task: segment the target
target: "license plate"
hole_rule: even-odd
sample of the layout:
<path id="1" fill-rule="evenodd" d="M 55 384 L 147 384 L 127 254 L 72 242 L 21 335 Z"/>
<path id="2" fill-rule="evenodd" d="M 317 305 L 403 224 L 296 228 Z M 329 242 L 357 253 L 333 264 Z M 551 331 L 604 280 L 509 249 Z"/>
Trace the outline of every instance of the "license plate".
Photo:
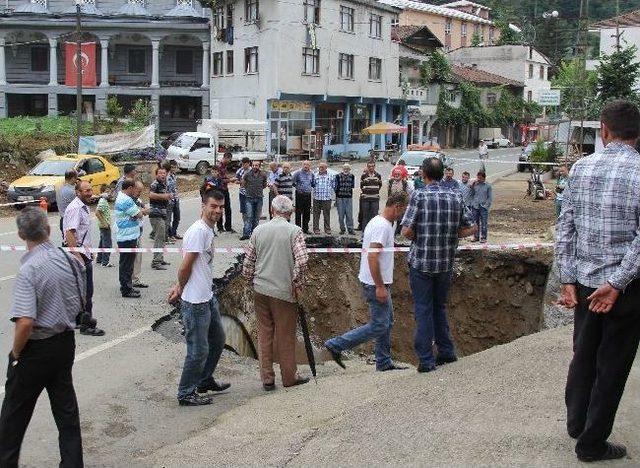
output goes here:
<path id="1" fill-rule="evenodd" d="M 34 199 L 34 197 L 32 196 L 18 196 L 17 199 L 19 201 L 33 201 Z"/>

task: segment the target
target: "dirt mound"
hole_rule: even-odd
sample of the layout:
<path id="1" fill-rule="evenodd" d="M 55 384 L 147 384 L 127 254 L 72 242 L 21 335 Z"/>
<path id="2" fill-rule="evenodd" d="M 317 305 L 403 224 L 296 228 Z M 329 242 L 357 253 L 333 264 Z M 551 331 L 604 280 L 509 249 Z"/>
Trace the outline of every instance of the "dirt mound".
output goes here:
<path id="1" fill-rule="evenodd" d="M 462 251 L 457 260 L 449 305 L 449 316 L 453 336 L 460 355 L 468 355 L 540 330 L 543 322 L 542 306 L 545 284 L 551 261 L 551 252 L 484 252 Z M 308 284 L 301 302 L 307 313 L 313 341 L 319 349 L 326 339 L 368 322 L 368 308 L 362 296 L 361 286 L 357 278 L 360 255 L 330 254 L 310 255 Z M 405 254 L 396 254 L 395 282 L 392 291 L 395 319 L 392 344 L 394 356 L 401 361 L 415 362 L 413 347 L 414 324 L 412 299 Z M 237 269 L 230 272 L 217 286 L 221 291 L 219 298 L 223 311 L 239 318 L 255 339 L 256 335 L 255 316 L 253 312 L 252 293 L 245 280 L 237 275 Z M 360 351 L 372 353 L 372 345 L 366 345 Z"/>

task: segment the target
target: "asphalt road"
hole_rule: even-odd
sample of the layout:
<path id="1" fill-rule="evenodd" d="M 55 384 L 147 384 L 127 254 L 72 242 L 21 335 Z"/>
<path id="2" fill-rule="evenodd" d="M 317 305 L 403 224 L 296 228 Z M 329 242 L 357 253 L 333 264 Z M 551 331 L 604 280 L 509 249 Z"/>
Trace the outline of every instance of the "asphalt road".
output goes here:
<path id="1" fill-rule="evenodd" d="M 213 424 L 216 416 L 261 393 L 256 372 L 255 379 L 239 378 L 238 361 L 225 354 L 220 370 L 225 379 L 233 383 L 233 391 L 219 397 L 211 408 L 194 410 L 181 408 L 176 405 L 175 394 L 184 355 L 184 345 L 171 343 L 150 330 L 150 324 L 171 310 L 164 299 L 175 278 L 180 259 L 176 254 L 165 259 L 173 264 L 164 272 L 150 270 L 151 255 L 144 255 L 142 279 L 151 286 L 142 292 L 142 299 L 122 299 L 119 293 L 117 268 L 95 267 L 94 315 L 107 333 L 102 337 L 87 337 L 78 334 L 74 378 L 80 406 L 87 465 L 124 465 L 139 457 L 147 456 L 164 445 L 176 443 Z M 23 446 L 22 461 L 28 466 L 50 466 L 58 461 L 57 435 L 46 396 L 40 400 Z M 22 253 L 0 252 L 0 309 L 6 317 L 11 305 L 14 280 Z M 520 152 L 519 148 L 492 151 L 485 166 L 490 179 L 515 170 L 515 164 L 501 164 L 497 161 L 516 161 Z M 181 233 L 199 217 L 199 198 L 186 196 L 181 201 L 182 218 Z M 0 245 L 23 245 L 17 235 L 14 218 L 0 218 Z M 480 166 L 477 162 L 455 161 L 461 158 L 476 158 L 476 151 L 450 152 L 457 178 L 465 169 L 475 175 Z M 0 350 L 6 357 L 12 345 L 13 325 L 6 318 L 0 321 Z M 234 216 L 233 225 L 239 234 L 222 234 L 217 241 L 218 246 L 237 246 L 241 225 L 240 216 Z M 61 242 L 58 213 L 51 213 L 52 239 L 57 245 Z M 219 254 L 215 260 L 217 273 L 222 274 L 231 263 L 233 257 Z M 231 189 L 233 214 L 238 213 L 237 186 Z M 388 180 L 392 165 L 379 163 L 377 169 Z M 361 174 L 365 163 L 357 163 L 352 166 L 355 175 Z M 0 373 L 6 375 L 7 358 L 0 360 Z M 144 246 L 152 246 L 148 237 L 150 227 L 147 221 Z M 249 373 L 258 368 L 254 361 L 246 363 Z M 332 227 L 337 231 L 336 212 L 332 210 Z M 93 239 L 97 246 L 98 230 L 94 225 Z M 117 256 L 112 256 L 112 263 L 117 264 Z M 0 387 L 0 398 L 5 390 Z"/>

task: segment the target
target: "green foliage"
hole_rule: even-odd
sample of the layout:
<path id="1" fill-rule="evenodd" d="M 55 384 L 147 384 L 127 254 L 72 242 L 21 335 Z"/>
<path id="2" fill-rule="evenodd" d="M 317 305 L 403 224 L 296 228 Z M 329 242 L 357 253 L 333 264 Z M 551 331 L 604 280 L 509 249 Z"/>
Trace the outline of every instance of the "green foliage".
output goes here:
<path id="1" fill-rule="evenodd" d="M 106 102 L 106 111 L 107 115 L 114 123 L 124 115 L 124 109 L 120 104 L 115 96 L 109 96 Z"/>
<path id="2" fill-rule="evenodd" d="M 215 8 L 216 4 L 216 0 L 198 0 L 198 1 L 203 8 L 208 8 L 212 9 Z"/>
<path id="3" fill-rule="evenodd" d="M 496 19 L 495 24 L 500 33 L 500 36 L 497 42 L 498 45 L 514 45 L 522 43 L 522 35 L 513 30 L 509 26 L 509 21 L 505 19 Z"/>
<path id="4" fill-rule="evenodd" d="M 430 83 L 443 83 L 451 81 L 451 66 L 445 55 L 438 50 L 437 50 L 432 53 L 427 61 L 422 63 L 420 70 L 421 82 L 421 86 L 426 86 Z"/>
<path id="5" fill-rule="evenodd" d="M 451 105 L 446 98 L 446 92 L 443 86 L 441 89 L 437 109 L 437 119 L 442 125 L 449 126 L 458 126 L 467 125 L 479 127 L 491 126 L 493 120 L 492 115 L 483 108 L 479 89 L 475 86 L 467 82 L 463 82 L 458 85 L 458 91 L 461 95 L 460 107 L 457 108 Z"/>
<path id="6" fill-rule="evenodd" d="M 33 136 L 34 134 L 59 137 L 68 137 L 76 132 L 76 119 L 69 117 L 26 117 L 22 117 L 4 118 L 0 120 L 0 137 L 4 137 L 12 139 L 28 136 Z M 86 121 L 83 125 L 83 134 L 91 134 L 91 124 Z"/>
<path id="7" fill-rule="evenodd" d="M 476 47 L 480 46 L 483 43 L 482 36 L 478 33 L 477 32 L 473 34 L 471 41 L 471 45 L 472 47 Z"/>
<path id="8" fill-rule="evenodd" d="M 129 116 L 130 120 L 130 125 L 127 126 L 128 129 L 139 128 L 149 125 L 151 122 L 153 111 L 149 101 L 141 99 L 138 99 L 135 103 L 133 108 Z"/>
<path id="9" fill-rule="evenodd" d="M 583 59 L 570 59 L 572 60 L 563 61 L 552 81 L 552 88 L 561 88 L 561 110 L 567 115 L 573 119 L 580 117 L 579 109 L 583 107 L 587 109 L 586 118 L 597 118 L 597 112 L 594 116 L 594 110 L 596 109 L 597 87 L 598 76 L 596 72 L 592 71 L 585 71 L 585 63 Z"/>
<path id="10" fill-rule="evenodd" d="M 599 99 L 603 103 L 613 99 L 637 99 L 637 94 L 634 88 L 640 74 L 640 63 L 635 60 L 637 49 L 635 45 L 614 52 L 610 55 L 603 55 L 599 64 L 596 69 L 598 75 L 597 82 L 597 89 L 599 93 Z"/>

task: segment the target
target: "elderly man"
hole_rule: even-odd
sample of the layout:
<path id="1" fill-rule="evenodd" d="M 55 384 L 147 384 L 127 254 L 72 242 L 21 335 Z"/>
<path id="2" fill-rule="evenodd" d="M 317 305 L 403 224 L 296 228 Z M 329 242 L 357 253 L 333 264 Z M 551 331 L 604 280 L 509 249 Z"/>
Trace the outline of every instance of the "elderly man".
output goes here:
<path id="1" fill-rule="evenodd" d="M 258 225 L 261 217 L 263 202 L 263 192 L 267 185 L 267 175 L 261 169 L 261 161 L 253 161 L 251 170 L 243 175 L 242 184 L 246 191 L 246 219 L 243 230 L 243 234 L 240 240 L 244 240 L 249 239 L 253 231 Z"/>
<path id="2" fill-rule="evenodd" d="M 368 162 L 366 171 L 362 175 L 360 180 L 361 196 L 362 229 L 364 230 L 369 221 L 374 217 L 378 215 L 380 198 L 380 190 L 382 186 L 382 177 L 375 169 L 375 162 Z"/>
<path id="3" fill-rule="evenodd" d="M 0 416 L 0 467 L 17 467 L 23 438 L 40 394 L 46 389 L 59 434 L 59 443 L 61 458 L 60 467 L 83 467 L 83 457 L 78 405 L 73 384 L 72 373 L 75 351 L 74 327 L 77 315 L 82 308 L 84 289 L 83 265 L 76 257 L 56 248 L 50 240 L 50 227 L 45 213 L 38 208 L 26 207 L 17 216 L 18 236 L 27 243 L 28 253 L 23 256 L 21 266 L 15 281 L 13 305 L 10 310 L 10 318 L 15 324 L 14 340 L 9 359 L 4 399 Z"/>
<path id="4" fill-rule="evenodd" d="M 605 148 L 600 152 L 581 159 L 572 167 L 556 229 L 557 240 L 555 254 L 562 285 L 560 303 L 574 311 L 573 355 L 568 374 L 565 395 L 568 434 L 577 440 L 575 451 L 579 460 L 586 462 L 622 458 L 628 453 L 624 446 L 608 442 L 625 385 L 637 351 L 640 338 L 640 156 L 633 146 L 640 135 L 640 113 L 635 104 L 627 101 L 612 101 L 605 106 L 601 115 L 601 134 Z"/>
<path id="5" fill-rule="evenodd" d="M 69 170 L 65 172 L 64 184 L 58 191 L 56 199 L 56 203 L 60 218 L 60 230 L 64 238 L 63 223 L 63 219 L 66 209 L 76 196 L 76 184 L 78 180 L 78 173 L 74 170 Z"/>
<path id="6" fill-rule="evenodd" d="M 172 196 L 166 184 L 167 172 L 165 168 L 161 167 L 156 169 L 156 178 L 149 187 L 150 210 L 149 217 L 152 228 L 151 236 L 154 240 L 154 249 L 161 249 L 165 248 L 167 230 L 166 225 L 167 212 Z M 166 266 L 171 264 L 165 261 L 162 252 L 154 252 L 151 267 L 155 270 L 166 270 Z"/>
<path id="7" fill-rule="evenodd" d="M 275 195 L 283 195 L 287 197 L 292 200 L 294 195 L 293 180 L 293 176 L 291 172 L 291 165 L 288 161 L 282 164 L 282 171 L 275 180 L 274 185 L 275 191 Z"/>
<path id="8" fill-rule="evenodd" d="M 295 224 L 302 228 L 304 234 L 309 234 L 309 225 L 312 201 L 312 191 L 315 184 L 314 175 L 311 169 L 310 161 L 306 160 L 302 162 L 302 168 L 294 173 L 293 180 L 293 184 L 296 190 L 295 195 Z"/>
<path id="9" fill-rule="evenodd" d="M 337 364 L 344 368 L 341 353 L 375 338 L 376 371 L 384 371 L 406 369 L 406 367 L 395 366 L 391 358 L 391 332 L 393 324 L 393 308 L 391 296 L 391 286 L 393 282 L 394 260 L 394 253 L 390 251 L 382 252 L 375 251 L 361 253 L 359 279 L 362 284 L 364 296 L 369 306 L 370 318 L 369 322 L 364 325 L 325 342 L 325 346 L 329 351 Z M 402 218 L 409 198 L 405 192 L 397 192 L 389 195 L 383 213 L 375 217 L 367 224 L 363 236 L 362 247 L 366 249 L 388 249 L 394 247 L 395 232 L 393 226 L 394 222 Z"/>
<path id="10" fill-rule="evenodd" d="M 336 204 L 340 229 L 340 234 L 345 234 L 345 229 L 351 235 L 355 235 L 353 221 L 353 190 L 355 187 L 355 177 L 351 172 L 351 166 L 345 163 L 340 174 L 336 175 L 334 180 L 336 199 Z"/>
<path id="11" fill-rule="evenodd" d="M 63 220 L 63 227 L 65 243 L 69 248 L 84 247 L 92 247 L 91 231 L 92 231 L 90 211 L 88 205 L 92 199 L 93 195 L 91 184 L 87 181 L 79 181 L 76 186 L 76 197 L 67 207 Z M 106 332 L 96 327 L 97 322 L 92 316 L 93 296 L 94 288 L 93 277 L 92 254 L 76 252 L 76 256 L 84 263 L 86 280 L 86 298 L 84 311 L 81 317 L 80 330 L 81 334 L 93 336 L 102 336 Z"/>
<path id="12" fill-rule="evenodd" d="M 313 202 L 313 231 L 315 235 L 320 234 L 319 224 L 320 214 L 322 211 L 325 235 L 331 235 L 330 217 L 332 200 L 333 198 L 334 185 L 335 179 L 327 172 L 328 166 L 326 161 L 320 161 L 317 172 L 314 175 Z"/>
<path id="13" fill-rule="evenodd" d="M 408 258 L 410 283 L 413 298 L 416 324 L 414 345 L 419 361 L 418 372 L 429 372 L 435 370 L 436 366 L 456 361 L 457 359 L 446 315 L 446 303 L 449 291 L 458 239 L 473 234 L 475 229 L 469 217 L 460 192 L 443 188 L 440 183 L 444 170 L 442 162 L 437 158 L 428 158 L 423 162 L 422 171 L 426 187 L 414 192 L 402 222 L 402 234 L 412 241 Z M 433 346 L 434 340 L 437 347 L 437 359 L 433 353 Z"/>
<path id="14" fill-rule="evenodd" d="M 274 336 L 277 342 L 279 360 L 283 386 L 288 387 L 307 383 L 310 379 L 298 377 L 295 357 L 296 339 L 297 308 L 296 303 L 303 285 L 308 258 L 304 237 L 301 228 L 288 222 L 293 211 L 293 204 L 289 198 L 280 195 L 273 198 L 272 207 L 275 216 L 271 221 L 255 229 L 245 255 L 243 274 L 254 288 L 254 305 L 257 317 L 260 354 L 260 372 L 264 390 L 270 391 L 275 389 L 275 374 L 273 368 L 273 356 Z"/>

